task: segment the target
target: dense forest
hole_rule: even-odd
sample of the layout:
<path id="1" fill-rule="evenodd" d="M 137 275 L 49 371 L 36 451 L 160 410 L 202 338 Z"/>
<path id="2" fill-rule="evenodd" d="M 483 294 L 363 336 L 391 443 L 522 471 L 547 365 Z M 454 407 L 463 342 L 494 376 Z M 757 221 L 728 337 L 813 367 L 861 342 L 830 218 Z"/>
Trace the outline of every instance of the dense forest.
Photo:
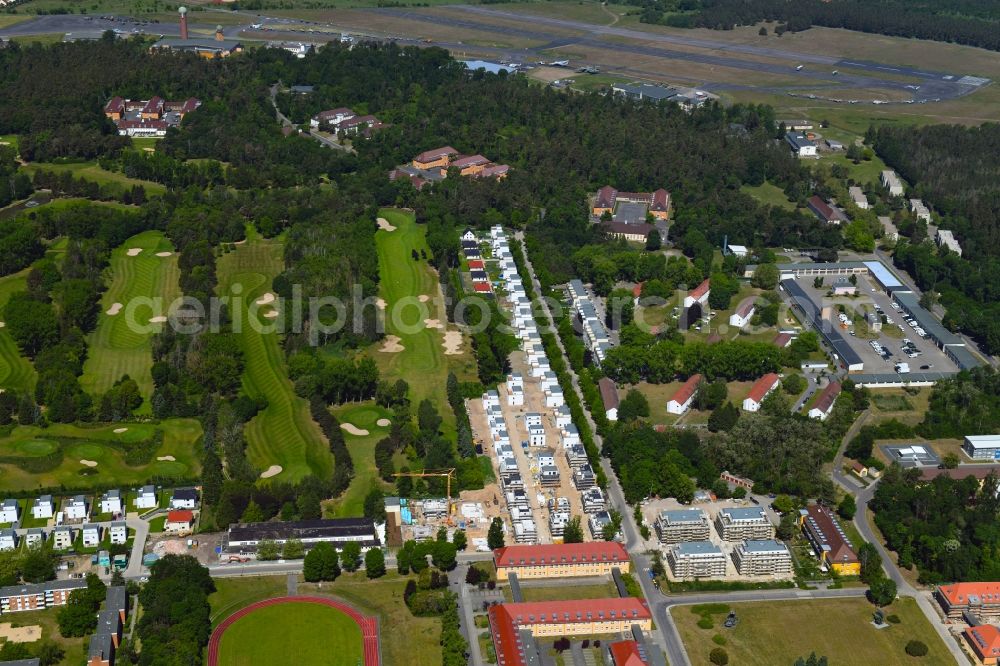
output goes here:
<path id="1" fill-rule="evenodd" d="M 912 275 L 922 289 L 939 292 L 938 300 L 947 312 L 943 322 L 951 328 L 966 331 L 983 343 L 986 351 L 996 353 L 1000 348 L 1000 196 L 1000 124 L 987 124 L 975 128 L 941 125 L 918 127 L 880 127 L 870 130 L 867 138 L 884 160 L 912 184 L 912 193 L 932 205 L 939 218 L 936 222 L 939 228 L 952 230 L 962 246 L 962 256 L 937 250 L 928 239 L 926 227 L 921 225 L 911 228 L 909 237 L 897 244 L 893 261 Z"/>
<path id="2" fill-rule="evenodd" d="M 875 2 L 860 0 L 801 0 L 794 2 L 787 0 L 646 0 L 638 3 L 643 9 L 640 20 L 651 23 L 659 23 L 680 27 L 701 27 L 731 31 L 736 26 L 753 25 L 761 21 L 780 22 L 775 32 L 805 30 L 814 25 L 888 35 L 957 43 L 1000 51 L 1000 3 L 995 0 L 922 0 L 918 2 L 903 0 L 882 0 Z"/>

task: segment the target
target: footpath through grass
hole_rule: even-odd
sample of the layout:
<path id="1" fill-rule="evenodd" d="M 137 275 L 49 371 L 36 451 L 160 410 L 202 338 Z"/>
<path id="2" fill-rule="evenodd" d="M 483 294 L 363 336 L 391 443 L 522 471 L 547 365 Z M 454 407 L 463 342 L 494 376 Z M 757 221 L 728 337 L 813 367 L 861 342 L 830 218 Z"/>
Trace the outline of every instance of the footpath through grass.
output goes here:
<path id="1" fill-rule="evenodd" d="M 81 380 L 82 388 L 96 397 L 110 389 L 125 373 L 136 381 L 146 402 L 143 409 L 148 412 L 148 401 L 153 393 L 151 343 L 153 329 L 161 329 L 161 324 L 149 324 L 150 317 L 167 315 L 171 302 L 180 296 L 178 259 L 169 240 L 160 231 L 146 231 L 130 238 L 112 252 L 110 263 L 110 283 L 103 298 L 96 328 L 89 338 L 89 353 Z M 155 312 L 149 307 L 137 305 L 158 297 L 162 304 Z M 170 252 L 169 257 L 156 255 Z M 130 307 L 136 307 L 133 315 Z"/>
<path id="2" fill-rule="evenodd" d="M 238 284 L 239 310 L 233 312 L 233 319 L 242 322 L 238 336 L 246 365 L 243 377 L 243 390 L 249 396 L 267 398 L 268 406 L 246 425 L 244 430 L 248 444 L 248 458 L 253 465 L 263 471 L 274 465 L 280 465 L 283 471 L 276 477 L 282 481 L 295 482 L 310 474 L 329 479 L 334 463 L 324 436 L 311 417 L 307 401 L 295 395 L 285 364 L 285 357 L 271 319 L 262 316 L 274 306 L 255 306 L 254 302 L 270 292 L 272 279 L 282 271 L 283 243 L 279 240 L 266 240 L 250 232 L 247 242 L 219 258 L 217 268 L 220 295 L 231 296 Z M 261 326 L 253 325 L 247 320 L 255 315 Z M 256 309 L 256 315 L 250 313 L 251 304 Z"/>
<path id="3" fill-rule="evenodd" d="M 892 664 L 919 663 L 923 666 L 943 666 L 954 663 L 948 651 L 912 598 L 901 598 L 886 609 L 886 616 L 897 615 L 901 623 L 877 630 L 871 623 L 874 607 L 863 598 L 849 599 L 803 600 L 753 603 L 715 604 L 720 612 L 710 612 L 713 627 L 705 630 L 697 625 L 701 617 L 698 606 L 677 606 L 671 611 L 692 664 L 709 664 L 708 653 L 719 645 L 712 640 L 717 634 L 725 640 L 722 648 L 729 654 L 729 663 L 744 666 L 773 666 L 777 664 L 792 664 L 799 657 L 806 657 L 813 652 L 827 657 L 830 663 L 840 666 L 870 666 L 874 664 Z M 903 648 L 911 640 L 919 640 L 927 644 L 929 653 L 918 660 L 908 656 Z M 733 629 L 723 628 L 723 622 L 730 607 L 738 613 L 739 622 Z"/>
<path id="4" fill-rule="evenodd" d="M 258 609 L 238 620 L 228 628 L 221 637 L 218 666 L 247 666 L 285 663 L 300 666 L 354 666 L 361 662 L 363 654 L 361 629 L 353 619 L 338 609 L 319 604 L 299 602 L 292 602 Z"/>

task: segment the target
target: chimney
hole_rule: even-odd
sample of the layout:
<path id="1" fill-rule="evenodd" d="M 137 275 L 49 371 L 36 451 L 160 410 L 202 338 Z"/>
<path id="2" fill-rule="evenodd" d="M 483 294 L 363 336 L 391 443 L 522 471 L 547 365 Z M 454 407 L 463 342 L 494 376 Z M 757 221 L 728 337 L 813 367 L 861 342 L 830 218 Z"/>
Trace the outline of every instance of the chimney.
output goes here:
<path id="1" fill-rule="evenodd" d="M 224 41 L 225 37 L 224 36 L 223 29 L 221 25 L 217 25 L 215 33 L 215 41 Z"/>
<path id="2" fill-rule="evenodd" d="M 182 6 L 178 9 L 180 16 L 180 35 L 181 39 L 186 40 L 189 38 L 188 33 L 187 19 L 186 17 L 187 11 L 186 7 Z"/>

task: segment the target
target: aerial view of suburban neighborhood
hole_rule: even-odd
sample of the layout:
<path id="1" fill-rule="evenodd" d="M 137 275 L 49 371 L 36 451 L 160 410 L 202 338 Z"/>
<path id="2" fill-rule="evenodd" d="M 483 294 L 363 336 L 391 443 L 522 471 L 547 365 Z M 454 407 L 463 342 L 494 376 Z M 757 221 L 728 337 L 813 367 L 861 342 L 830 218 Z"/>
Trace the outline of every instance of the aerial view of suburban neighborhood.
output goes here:
<path id="1" fill-rule="evenodd" d="M 1000 666 L 1000 87 L 1000 0 L 0 0 L 0 666 Z"/>

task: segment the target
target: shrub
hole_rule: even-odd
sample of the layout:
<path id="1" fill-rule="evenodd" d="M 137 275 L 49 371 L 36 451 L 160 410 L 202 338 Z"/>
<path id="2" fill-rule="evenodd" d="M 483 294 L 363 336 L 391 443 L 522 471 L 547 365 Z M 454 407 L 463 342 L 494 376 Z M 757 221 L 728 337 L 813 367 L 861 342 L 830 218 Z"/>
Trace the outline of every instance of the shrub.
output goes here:
<path id="1" fill-rule="evenodd" d="M 885 618 L 888 623 L 895 624 L 900 624 L 901 620 L 898 615 L 893 614 L 889 615 Z"/>
<path id="2" fill-rule="evenodd" d="M 713 648 L 708 656 L 711 663 L 717 666 L 726 666 L 729 662 L 728 654 L 723 648 Z"/>
<path id="3" fill-rule="evenodd" d="M 926 644 L 917 640 L 911 640 L 906 644 L 905 649 L 906 653 L 911 656 L 918 657 L 925 656 L 928 652 L 928 648 Z"/>
<path id="4" fill-rule="evenodd" d="M 720 634 L 716 634 L 712 637 L 712 641 L 716 644 L 721 646 L 725 645 L 727 641 L 726 641 L 725 637 Z"/>
<path id="5" fill-rule="evenodd" d="M 713 628 L 713 623 L 710 616 L 703 616 L 698 620 L 697 625 L 699 627 L 707 630 Z"/>

